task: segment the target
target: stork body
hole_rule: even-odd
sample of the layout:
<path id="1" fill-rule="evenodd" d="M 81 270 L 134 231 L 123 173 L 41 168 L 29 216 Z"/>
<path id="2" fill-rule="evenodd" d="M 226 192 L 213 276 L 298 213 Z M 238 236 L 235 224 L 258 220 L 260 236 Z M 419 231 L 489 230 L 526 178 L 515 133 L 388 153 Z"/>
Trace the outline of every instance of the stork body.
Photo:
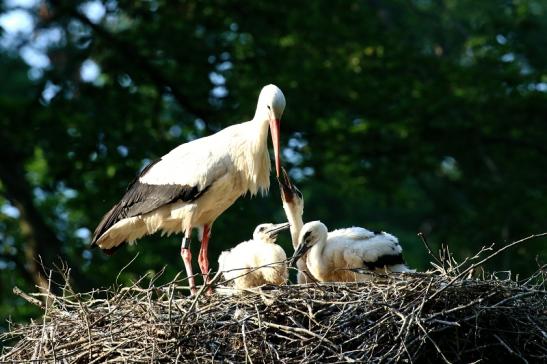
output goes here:
<path id="1" fill-rule="evenodd" d="M 300 284 L 310 282 L 309 275 L 320 281 L 356 281 L 369 279 L 367 275 L 359 274 L 347 270 L 360 268 L 370 271 L 412 272 L 404 263 L 402 255 L 402 249 L 396 237 L 386 232 L 373 232 L 361 227 L 354 227 L 339 229 L 329 232 L 324 224 L 317 222 L 304 224 L 303 219 L 304 200 L 302 194 L 290 179 L 286 171 L 282 168 L 283 178 L 278 178 L 284 210 L 290 225 L 292 242 L 295 249 L 293 259 L 298 267 L 297 280 Z M 325 234 L 324 243 L 318 239 L 308 246 L 302 245 L 306 233 L 304 230 L 314 231 L 315 236 L 322 237 L 323 227 Z M 318 247 L 311 246 L 316 243 Z"/>
<path id="2" fill-rule="evenodd" d="M 230 250 L 222 253 L 219 258 L 219 270 L 222 271 L 225 279 L 233 281 L 234 288 L 239 289 L 244 289 L 256 287 L 266 284 L 282 285 L 286 283 L 288 278 L 288 273 L 286 261 L 287 259 L 286 254 L 282 247 L 276 244 L 277 234 L 281 231 L 288 228 L 290 226 L 286 223 L 277 225 L 269 224 L 262 224 L 257 226 L 253 234 L 253 239 L 239 244 Z"/>
<path id="3" fill-rule="evenodd" d="M 370 275 L 354 273 L 351 269 L 362 269 L 372 272 L 413 272 L 405 265 L 402 253 L 402 249 L 397 240 L 393 235 L 383 232 L 372 232 L 364 228 L 356 227 L 334 230 L 329 233 L 326 226 L 319 221 L 314 221 L 305 224 L 300 233 L 299 246 L 294 256 L 296 259 L 309 249 L 306 259 L 307 268 L 316 280 L 327 282 L 346 282 L 365 281 L 370 279 Z"/>
<path id="4" fill-rule="evenodd" d="M 279 153 L 279 124 L 285 105 L 285 99 L 280 89 L 273 85 L 268 85 L 263 88 L 260 94 L 254 118 L 250 121 L 230 126 L 210 136 L 198 139 L 181 145 L 158 160 L 149 164 L 129 186 L 124 196 L 103 218 L 96 229 L 91 243 L 108 252 L 112 252 L 121 245 L 127 242 L 131 243 L 143 236 L 160 231 L 166 234 L 182 232 L 184 236 L 181 248 L 181 253 L 193 294 L 195 289 L 189 246 L 192 229 L 196 228 L 200 231 L 201 246 L 198 262 L 203 275 L 208 279 L 209 266 L 207 253 L 210 231 L 215 220 L 241 196 L 247 193 L 254 195 L 259 192 L 266 193 L 269 187 L 270 162 L 267 144 L 268 129 L 270 129 L 274 148 L 277 175 L 280 167 Z"/>

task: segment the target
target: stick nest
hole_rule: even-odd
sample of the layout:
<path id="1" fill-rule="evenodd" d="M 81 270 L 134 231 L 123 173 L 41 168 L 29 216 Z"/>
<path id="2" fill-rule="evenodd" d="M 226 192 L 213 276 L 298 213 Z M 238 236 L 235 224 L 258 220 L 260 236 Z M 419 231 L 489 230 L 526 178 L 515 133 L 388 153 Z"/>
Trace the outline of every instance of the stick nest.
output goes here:
<path id="1" fill-rule="evenodd" d="M 540 271 L 525 282 L 498 278 L 494 275 L 487 278 L 471 279 L 445 272 L 381 276 L 375 274 L 369 283 L 291 285 L 245 292 L 234 296 L 205 295 L 202 289 L 196 297 L 186 297 L 180 279 L 156 287 L 152 279 L 146 285 L 144 279 L 129 287 L 113 288 L 85 293 L 75 293 L 66 285 L 60 294 L 51 293 L 28 295 L 19 291 L 15 293 L 44 308 L 43 318 L 24 325 L 12 326 L 10 331 L 0 336 L 4 346 L 0 361 L 19 362 L 39 361 L 76 363 L 119 362 L 276 362 L 443 362 L 504 362 L 508 359 L 526 362 L 545 362 L 547 358 L 547 306 L 544 271 Z M 33 297 L 40 295 L 46 298 L 45 304 Z"/>

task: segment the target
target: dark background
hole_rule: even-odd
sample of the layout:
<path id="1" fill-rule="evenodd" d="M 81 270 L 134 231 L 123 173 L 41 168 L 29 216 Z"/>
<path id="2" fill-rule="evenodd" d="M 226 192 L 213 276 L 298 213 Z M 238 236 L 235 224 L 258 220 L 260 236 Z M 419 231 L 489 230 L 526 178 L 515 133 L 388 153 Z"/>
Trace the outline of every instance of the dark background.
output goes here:
<path id="1" fill-rule="evenodd" d="M 445 242 L 460 261 L 488 243 L 510 241 L 547 229 L 547 162 L 547 5 L 545 1 L 400 0 L 396 1 L 185 1 L 61 1 L 3 0 L 0 5 L 0 318 L 24 321 L 38 312 L 12 293 L 13 285 L 32 293 L 47 284 L 40 270 L 38 255 L 48 269 L 60 264 L 60 255 L 71 269 L 72 285 L 79 291 L 112 285 L 121 269 L 140 251 L 139 257 L 120 274 L 119 282 L 127 282 L 166 266 L 165 280 L 184 268 L 179 255 L 180 237 L 148 237 L 110 257 L 88 247 L 90 235 L 104 213 L 121 197 L 128 183 L 146 163 L 182 143 L 252 117 L 261 86 L 275 82 L 285 93 L 287 106 L 282 123 L 283 161 L 306 197 L 304 220 L 322 220 L 331 228 L 355 225 L 391 232 L 399 237 L 410 265 L 422 271 L 429 268 L 429 259 L 416 233 L 424 232 L 435 250 Z M 258 223 L 285 219 L 274 177 L 268 197 L 240 198 L 214 225 L 210 255 L 214 268 L 220 251 L 248 238 Z M 545 261 L 545 238 L 513 249 L 490 261 L 486 269 L 526 276 Z M 293 253 L 287 233 L 280 238 L 289 255 Z"/>

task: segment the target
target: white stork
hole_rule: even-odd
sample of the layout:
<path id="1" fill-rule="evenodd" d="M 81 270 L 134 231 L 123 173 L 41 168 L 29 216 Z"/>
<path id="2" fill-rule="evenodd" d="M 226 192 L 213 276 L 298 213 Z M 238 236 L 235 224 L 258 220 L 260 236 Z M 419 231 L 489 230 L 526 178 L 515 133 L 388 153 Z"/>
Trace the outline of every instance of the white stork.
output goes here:
<path id="1" fill-rule="evenodd" d="M 215 220 L 241 196 L 249 192 L 253 196 L 260 190 L 264 195 L 269 188 L 270 160 L 267 143 L 268 127 L 271 133 L 275 158 L 276 173 L 279 177 L 280 163 L 279 145 L 280 122 L 286 103 L 283 92 L 275 85 L 266 85 L 260 93 L 254 118 L 250 121 L 230 126 L 212 135 L 183 144 L 146 166 L 129 186 L 121 200 L 108 211 L 95 230 L 91 243 L 110 253 L 126 242 L 131 243 L 142 236 L 160 231 L 167 234 L 181 232 L 185 235 L 182 240 L 181 253 L 192 293 L 196 293 L 191 261 L 190 243 L 192 228 L 198 228 L 201 243 L 201 247 L 198 259 L 199 267 L 207 283 L 209 267 L 207 252 L 211 227 Z"/>
<path id="2" fill-rule="evenodd" d="M 304 199 L 302 194 L 297 187 L 293 184 L 284 168 L 282 168 L 283 178 L 278 178 L 284 209 L 290 224 L 291 235 L 295 252 L 292 259 L 296 264 L 298 269 L 297 279 L 298 283 L 309 283 L 306 273 L 310 274 L 320 281 L 355 281 L 356 274 L 345 269 L 353 269 L 362 268 L 373 271 L 412 272 L 404 263 L 402 255 L 402 249 L 396 237 L 386 232 L 373 232 L 361 227 L 355 227 L 340 229 L 329 232 L 323 223 L 315 222 L 304 225 L 303 220 Z M 320 237 L 324 227 L 326 241 L 322 242 L 317 239 L 307 244 L 303 244 L 303 240 L 311 239 L 306 236 L 306 229 L 313 232 L 314 236 Z M 311 259 L 312 252 L 323 251 L 324 254 L 317 254 Z M 308 251 L 314 244 L 318 245 L 312 250 Z M 360 275 L 357 280 L 368 277 Z M 360 257 L 355 259 L 355 255 Z"/>
<path id="3" fill-rule="evenodd" d="M 267 223 L 258 225 L 255 229 L 253 235 L 253 239 L 240 243 L 229 251 L 223 251 L 218 260 L 219 268 L 226 280 L 232 280 L 234 288 L 239 289 L 251 288 L 266 284 L 282 285 L 286 283 L 288 278 L 288 271 L 286 262 L 287 258 L 286 254 L 282 247 L 276 244 L 277 236 L 280 232 L 289 228 L 289 223 L 278 224 L 277 225 Z"/>
<path id="4" fill-rule="evenodd" d="M 327 227 L 319 221 L 314 221 L 305 224 L 300 232 L 299 245 L 293 256 L 293 260 L 298 259 L 309 250 L 306 259 L 307 268 L 316 279 L 323 282 L 346 282 L 365 281 L 371 278 L 366 274 L 357 274 L 354 270 L 363 270 L 373 272 L 415 272 L 406 266 L 402 255 L 402 249 L 396 237 L 385 232 L 372 232 L 363 228 L 355 227 L 340 229 L 328 232 Z"/>

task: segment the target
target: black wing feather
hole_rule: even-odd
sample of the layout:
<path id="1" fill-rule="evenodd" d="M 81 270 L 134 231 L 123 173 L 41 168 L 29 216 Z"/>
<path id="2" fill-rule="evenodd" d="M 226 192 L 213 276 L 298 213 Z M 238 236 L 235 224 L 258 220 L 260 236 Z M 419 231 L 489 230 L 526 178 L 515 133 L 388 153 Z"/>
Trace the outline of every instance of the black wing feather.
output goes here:
<path id="1" fill-rule="evenodd" d="M 102 219 L 95 230 L 92 240 L 91 245 L 95 245 L 98 239 L 111 227 L 122 219 L 133 217 L 148 213 L 158 208 L 179 200 L 189 202 L 198 198 L 207 190 L 209 186 L 200 191 L 197 186 L 169 184 L 163 185 L 154 185 L 142 183 L 139 180 L 150 168 L 162 159 L 159 159 L 148 164 L 129 185 L 122 199 L 107 212 Z M 112 253 L 116 248 L 106 250 L 107 253 Z"/>
<path id="2" fill-rule="evenodd" d="M 398 264 L 405 264 L 405 262 L 402 254 L 397 254 L 393 255 L 384 255 L 380 256 L 377 260 L 373 262 L 369 262 L 365 261 L 363 262 L 369 270 L 373 270 L 377 268 L 382 268 L 386 266 L 390 266 Z"/>

